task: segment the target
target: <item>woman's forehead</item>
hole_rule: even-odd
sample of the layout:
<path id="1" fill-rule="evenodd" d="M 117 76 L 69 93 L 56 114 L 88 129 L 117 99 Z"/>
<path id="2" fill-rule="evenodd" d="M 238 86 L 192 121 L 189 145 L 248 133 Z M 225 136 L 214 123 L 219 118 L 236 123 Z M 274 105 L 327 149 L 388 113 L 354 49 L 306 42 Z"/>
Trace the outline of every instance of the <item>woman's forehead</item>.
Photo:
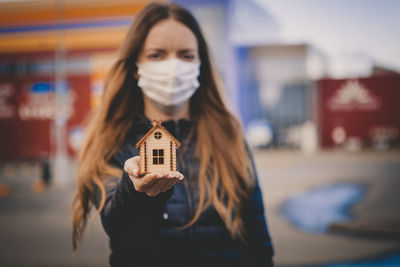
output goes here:
<path id="1" fill-rule="evenodd" d="M 184 24 L 173 19 L 167 19 L 159 22 L 152 27 L 149 32 L 146 38 L 144 45 L 144 50 L 154 49 L 177 50 L 188 49 L 192 49 L 197 50 L 197 38 L 189 28 Z"/>

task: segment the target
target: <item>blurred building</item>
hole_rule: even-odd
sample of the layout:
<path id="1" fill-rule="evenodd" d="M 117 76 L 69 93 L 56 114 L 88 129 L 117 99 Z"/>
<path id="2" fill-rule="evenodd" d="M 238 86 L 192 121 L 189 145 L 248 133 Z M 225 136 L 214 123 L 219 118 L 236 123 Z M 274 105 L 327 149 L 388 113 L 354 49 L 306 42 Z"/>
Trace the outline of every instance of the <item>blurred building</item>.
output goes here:
<path id="1" fill-rule="evenodd" d="M 312 123 L 316 126 L 317 121 L 316 106 L 317 100 L 316 89 L 313 81 L 325 76 L 327 71 L 327 60 L 323 54 L 310 44 L 270 44 L 267 45 L 247 47 L 249 59 L 246 64 L 242 65 L 242 72 L 247 74 L 244 78 L 243 87 L 251 85 L 250 90 L 242 91 L 241 95 L 242 103 L 241 109 L 244 118 L 250 121 L 256 119 L 263 119 L 267 121 L 272 125 L 274 132 L 274 136 L 272 144 L 276 147 L 300 147 L 302 143 L 303 137 L 301 137 L 302 127 L 308 123 Z M 246 107 L 252 106 L 257 99 L 259 102 L 259 110 L 253 110 L 251 114 Z M 245 70 L 252 69 L 251 73 Z"/>
<path id="2" fill-rule="evenodd" d="M 327 59 L 321 51 L 309 44 L 286 44 L 281 36 L 279 23 L 270 12 L 254 1 L 232 0 L 198 1 L 180 0 L 175 1 L 185 6 L 191 10 L 199 20 L 212 49 L 214 58 L 236 112 L 240 115 L 246 131 L 250 133 L 248 137 L 250 142 L 259 138 L 251 135 L 269 135 L 272 129 L 273 138 L 261 137 L 262 142 L 256 146 L 272 145 L 276 147 L 300 147 L 302 142 L 301 131 L 302 126 L 310 122 L 314 124 L 316 129 L 317 118 L 316 113 L 316 91 L 312 81 L 324 77 L 327 72 Z M 259 126 L 259 121 L 268 126 L 263 131 Z M 253 125 L 259 130 L 254 132 Z"/>
<path id="3" fill-rule="evenodd" d="M 117 49 L 121 43 L 132 20 L 139 10 L 151 1 L 131 0 L 79 0 L 43 0 L 39 1 L 0 1 L 0 130 L 1 144 L 0 159 L 7 160 L 47 157 L 59 149 L 72 156 L 79 147 L 82 137 L 84 119 L 90 110 L 98 101 L 103 89 L 103 80 L 108 69 L 113 63 Z M 211 54 L 234 110 L 241 119 L 253 146 L 284 148 L 291 147 L 314 151 L 319 145 L 332 148 L 331 132 L 335 129 L 336 136 L 341 137 L 341 128 L 348 116 L 342 116 L 339 123 L 329 126 L 326 122 L 332 119 L 324 111 L 325 85 L 331 83 L 328 78 L 328 59 L 318 48 L 308 43 L 288 43 L 282 38 L 279 22 L 267 9 L 255 1 L 235 0 L 173 0 L 189 9 L 199 21 L 211 50 Z M 387 70 L 375 67 L 376 72 L 387 72 Z M 397 123 L 392 123 L 390 127 L 400 128 Z M 380 86 L 387 87 L 388 83 L 382 82 Z"/>
<path id="4" fill-rule="evenodd" d="M 113 62 L 116 53 L 135 14 L 150 1 L 130 0 L 107 1 L 103 0 L 67 0 L 42 0 L 40 1 L 1 1 L 0 6 L 0 134 L 1 141 L 0 159 L 5 160 L 35 159 L 49 156 L 58 150 L 73 155 L 79 147 L 82 136 L 82 122 L 92 107 L 97 102 L 102 91 L 102 82 L 108 69 Z"/>
<path id="5" fill-rule="evenodd" d="M 366 148 L 388 149 L 398 144 L 400 125 L 398 121 L 400 111 L 393 102 L 398 98 L 396 89 L 398 86 L 396 73 L 381 67 L 369 66 L 370 62 L 358 57 L 356 61 L 352 57 L 347 59 L 347 77 L 340 80 L 329 79 L 332 63 L 325 54 L 312 44 L 306 43 L 287 43 L 281 35 L 279 21 L 264 7 L 255 1 L 235 0 L 207 0 L 203 1 L 175 0 L 174 2 L 181 4 L 190 9 L 199 21 L 209 42 L 213 56 L 235 110 L 239 114 L 252 145 L 260 147 L 272 146 L 276 148 L 296 148 L 312 152 L 319 147 L 324 148 L 338 147 L 352 150 Z M 348 111 L 331 110 L 326 99 L 335 85 L 336 90 L 353 83 L 366 84 L 379 99 L 381 106 L 367 111 L 355 108 L 352 112 Z M 363 93 L 368 94 L 368 90 L 350 93 L 355 95 L 350 106 L 363 101 Z M 345 133 L 344 141 L 340 141 L 342 129 Z M 378 78 L 376 74 L 385 74 Z M 335 142 L 333 138 L 338 138 Z"/>

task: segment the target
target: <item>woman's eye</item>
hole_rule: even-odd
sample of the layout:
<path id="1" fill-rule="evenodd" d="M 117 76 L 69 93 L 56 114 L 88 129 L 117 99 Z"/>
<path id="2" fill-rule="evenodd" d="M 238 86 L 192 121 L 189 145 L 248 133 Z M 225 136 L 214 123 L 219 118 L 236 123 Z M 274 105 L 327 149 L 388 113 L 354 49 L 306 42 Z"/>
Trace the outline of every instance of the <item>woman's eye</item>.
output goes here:
<path id="1" fill-rule="evenodd" d="M 158 54 L 152 54 L 147 57 L 150 59 L 160 59 L 161 56 Z"/>
<path id="2" fill-rule="evenodd" d="M 194 55 L 185 55 L 182 57 L 186 60 L 193 60 L 194 59 Z"/>

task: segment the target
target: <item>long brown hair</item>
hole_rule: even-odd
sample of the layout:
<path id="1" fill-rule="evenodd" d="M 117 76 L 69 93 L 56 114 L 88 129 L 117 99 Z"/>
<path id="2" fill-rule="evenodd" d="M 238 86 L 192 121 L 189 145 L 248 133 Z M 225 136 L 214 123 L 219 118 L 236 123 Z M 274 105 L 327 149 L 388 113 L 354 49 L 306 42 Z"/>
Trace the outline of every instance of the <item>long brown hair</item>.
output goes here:
<path id="1" fill-rule="evenodd" d="M 200 169 L 198 177 L 199 195 L 198 209 L 189 223 L 182 227 L 188 227 L 196 222 L 206 208 L 213 204 L 233 238 L 237 237 L 244 239 L 245 234 L 243 221 L 241 216 L 244 202 L 248 196 L 254 184 L 251 163 L 246 152 L 241 124 L 230 112 L 224 102 L 220 87 L 217 85 L 206 42 L 196 20 L 188 11 L 176 4 L 166 4 L 154 3 L 147 6 L 136 16 L 120 49 L 117 60 L 106 77 L 102 102 L 94 111 L 87 126 L 84 144 L 79 154 L 78 189 L 72 203 L 73 236 L 73 247 L 75 251 L 80 244 L 90 211 L 94 204 L 91 200 L 94 195 L 93 182 L 100 188 L 102 198 L 98 212 L 104 207 L 106 196 L 105 181 L 109 176 L 119 177 L 123 172 L 107 163 L 123 143 L 128 130 L 132 125 L 132 119 L 138 113 L 143 112 L 143 100 L 141 91 L 134 76 L 137 71 L 136 62 L 146 37 L 151 27 L 161 20 L 171 18 L 184 24 L 194 33 L 197 38 L 201 64 L 199 78 L 200 86 L 190 100 L 190 110 L 191 118 L 197 122 L 196 133 L 196 155 L 200 162 Z"/>

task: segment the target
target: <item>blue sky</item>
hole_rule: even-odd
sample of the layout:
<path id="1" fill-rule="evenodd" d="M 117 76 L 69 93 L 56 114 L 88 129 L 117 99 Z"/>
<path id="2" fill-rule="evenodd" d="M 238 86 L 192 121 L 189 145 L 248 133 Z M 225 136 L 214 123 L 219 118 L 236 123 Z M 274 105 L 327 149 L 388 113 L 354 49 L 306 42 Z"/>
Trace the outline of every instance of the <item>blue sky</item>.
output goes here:
<path id="1" fill-rule="evenodd" d="M 346 75 L 351 72 L 360 73 L 366 72 L 365 66 L 374 62 L 378 65 L 393 68 L 400 71 L 400 1 L 396 0 L 252 0 L 267 8 L 280 24 L 283 41 L 288 43 L 305 42 L 310 43 L 321 50 L 329 57 L 331 70 L 334 76 Z"/>

